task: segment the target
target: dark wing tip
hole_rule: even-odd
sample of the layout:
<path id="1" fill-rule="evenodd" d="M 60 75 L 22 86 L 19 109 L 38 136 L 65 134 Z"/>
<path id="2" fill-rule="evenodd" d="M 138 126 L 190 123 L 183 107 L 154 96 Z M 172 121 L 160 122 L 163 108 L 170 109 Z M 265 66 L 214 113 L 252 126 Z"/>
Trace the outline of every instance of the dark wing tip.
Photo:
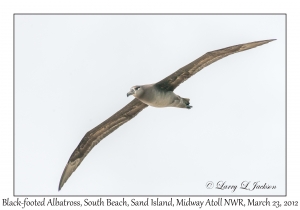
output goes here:
<path id="1" fill-rule="evenodd" d="M 263 41 L 269 42 L 277 40 L 278 39 L 271 39 L 267 40 L 265 40 Z"/>
<path id="2" fill-rule="evenodd" d="M 266 40 L 258 41 L 259 42 L 265 42 L 266 43 L 277 40 L 278 39 L 270 39 Z"/>
<path id="3" fill-rule="evenodd" d="M 62 177 L 61 177 L 58 188 L 58 190 L 59 192 L 64 184 L 62 182 Z M 62 174 L 62 176 L 63 176 L 63 175 Z"/>
<path id="4" fill-rule="evenodd" d="M 81 159 L 77 159 L 74 161 L 70 161 L 70 159 L 65 167 L 60 180 L 58 190 L 59 192 L 63 186 L 71 175 L 76 169 L 80 164 L 83 158 Z"/>
<path id="5" fill-rule="evenodd" d="M 63 176 L 62 174 L 59 184 L 58 191 L 60 191 L 63 186 L 65 182 L 62 182 L 64 174 Z"/>
<path id="6" fill-rule="evenodd" d="M 254 48 L 255 47 L 263 45 L 276 40 L 277 39 L 268 39 L 270 40 L 265 40 L 252 42 L 238 45 L 239 46 L 241 46 L 241 49 L 238 51 L 242 51 Z"/>
<path id="7" fill-rule="evenodd" d="M 66 181 L 65 179 L 66 173 L 65 172 L 68 165 L 69 164 L 67 164 L 64 170 L 62 175 L 61 176 L 58 188 L 58 191 L 60 191 Z"/>
<path id="8" fill-rule="evenodd" d="M 64 184 L 59 183 L 58 191 L 60 191 L 63 185 Z"/>
<path id="9" fill-rule="evenodd" d="M 262 42 L 260 43 L 265 44 L 276 40 L 278 39 L 268 39 L 270 40 L 265 40 L 259 41 L 257 42 Z"/>
<path id="10" fill-rule="evenodd" d="M 271 42 L 276 40 L 278 39 L 271 39 L 267 40 L 257 41 L 261 43 L 261 45 Z"/>

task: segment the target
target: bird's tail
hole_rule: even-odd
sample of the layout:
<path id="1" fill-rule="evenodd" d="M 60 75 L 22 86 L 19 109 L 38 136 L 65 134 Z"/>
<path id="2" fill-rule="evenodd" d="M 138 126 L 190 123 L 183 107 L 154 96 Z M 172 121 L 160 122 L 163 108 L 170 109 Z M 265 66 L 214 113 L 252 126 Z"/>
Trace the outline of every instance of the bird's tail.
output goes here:
<path id="1" fill-rule="evenodd" d="M 189 101 L 191 100 L 188 98 L 182 98 L 184 103 L 187 105 L 191 104 L 190 103 Z"/>

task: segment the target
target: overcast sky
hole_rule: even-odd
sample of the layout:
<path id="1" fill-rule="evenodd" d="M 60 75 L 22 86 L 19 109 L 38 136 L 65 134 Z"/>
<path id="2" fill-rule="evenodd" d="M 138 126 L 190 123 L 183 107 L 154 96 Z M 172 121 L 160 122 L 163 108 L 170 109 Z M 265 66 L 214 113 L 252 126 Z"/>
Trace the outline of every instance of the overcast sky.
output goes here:
<path id="1" fill-rule="evenodd" d="M 15 15 L 15 195 L 285 195 L 285 16 L 280 15 L 116 15 Z M 62 172 L 70 156 L 86 132 L 98 125 L 134 99 L 125 97 L 131 86 L 136 85 L 155 83 L 207 52 L 233 45 L 266 39 L 278 39 L 273 42 L 250 50 L 229 56 L 207 67 L 175 89 L 176 94 L 191 99 L 192 109 L 160 108 L 149 107 L 101 141 L 88 155 L 66 183 L 59 193 L 57 189 Z M 249 181 L 251 186 L 255 182 L 277 187 L 272 190 L 220 190 L 215 187 L 219 181 L 240 187 L 242 181 Z M 207 189 L 205 184 L 210 181 L 215 184 L 214 189 Z"/>

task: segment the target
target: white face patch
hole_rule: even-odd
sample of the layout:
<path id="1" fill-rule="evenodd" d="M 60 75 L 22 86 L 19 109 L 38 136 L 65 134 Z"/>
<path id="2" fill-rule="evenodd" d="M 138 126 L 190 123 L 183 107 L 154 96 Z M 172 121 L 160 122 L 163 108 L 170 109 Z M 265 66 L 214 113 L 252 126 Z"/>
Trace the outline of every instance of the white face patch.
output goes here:
<path id="1" fill-rule="evenodd" d="M 135 86 L 131 88 L 131 92 L 134 92 L 134 95 L 140 88 L 140 86 Z"/>

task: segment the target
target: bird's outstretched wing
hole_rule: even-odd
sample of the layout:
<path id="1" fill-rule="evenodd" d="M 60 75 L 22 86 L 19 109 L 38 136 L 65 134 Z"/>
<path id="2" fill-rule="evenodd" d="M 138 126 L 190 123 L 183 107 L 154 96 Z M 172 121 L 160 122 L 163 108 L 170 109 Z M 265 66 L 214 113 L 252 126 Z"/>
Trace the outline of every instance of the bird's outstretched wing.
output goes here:
<path id="1" fill-rule="evenodd" d="M 172 74 L 160 81 L 155 84 L 158 87 L 163 90 L 173 91 L 173 90 L 186 80 L 198 72 L 205 67 L 229 55 L 250 49 L 270 42 L 276 40 L 274 39 L 269 39 L 271 40 L 266 40 L 247 43 L 233 46 L 213 51 L 209 52 L 208 52 L 194 61 L 181 68 Z"/>
<path id="2" fill-rule="evenodd" d="M 77 147 L 72 154 L 62 174 L 59 185 L 59 191 L 64 184 L 80 164 L 86 156 L 92 149 L 96 145 L 104 138 L 125 123 L 130 120 L 134 117 L 141 111 L 148 106 L 142 102 L 137 99 L 134 99 L 128 104 L 116 113 L 96 127 L 89 131 L 85 135 Z"/>

